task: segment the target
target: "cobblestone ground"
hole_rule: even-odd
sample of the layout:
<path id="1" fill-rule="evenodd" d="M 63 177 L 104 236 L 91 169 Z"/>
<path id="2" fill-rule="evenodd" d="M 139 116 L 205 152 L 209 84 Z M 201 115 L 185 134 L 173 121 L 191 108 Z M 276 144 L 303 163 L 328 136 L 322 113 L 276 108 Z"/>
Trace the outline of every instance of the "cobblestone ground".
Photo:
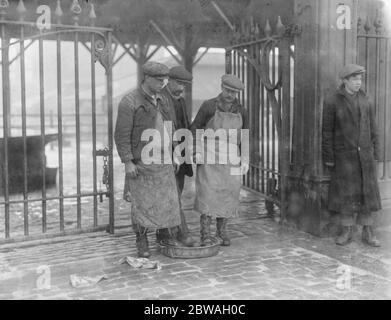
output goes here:
<path id="1" fill-rule="evenodd" d="M 243 299 L 391 299 L 391 229 L 388 217 L 384 217 L 378 232 L 383 247 L 374 249 L 364 246 L 360 241 L 358 232 L 354 242 L 345 247 L 337 247 L 331 238 L 318 238 L 296 230 L 283 227 L 265 215 L 264 202 L 253 194 L 242 190 L 240 217 L 229 221 L 229 229 L 232 240 L 231 247 L 221 247 L 217 256 L 201 259 L 171 259 L 157 252 L 153 233 L 148 234 L 152 250 L 151 260 L 161 262 L 162 270 L 135 269 L 125 264 L 118 265 L 117 261 L 126 256 L 136 256 L 135 234 L 125 225 L 129 224 L 128 204 L 122 201 L 116 202 L 116 217 L 118 227 L 114 236 L 103 232 L 70 236 L 43 241 L 0 245 L 0 299 L 194 299 L 198 300 Z M 194 182 L 187 179 L 183 200 L 186 215 L 192 235 L 199 235 L 198 214 L 191 209 L 194 196 Z M 70 284 L 71 274 L 86 276 L 106 275 L 107 279 L 95 285 L 80 289 L 73 288 Z M 118 186 L 117 199 L 121 198 L 120 186 L 122 181 L 118 179 Z M 122 171 L 121 165 L 117 165 L 116 170 L 118 177 Z M 105 216 L 104 207 L 101 214 Z"/>
<path id="2" fill-rule="evenodd" d="M 134 233 L 127 229 L 122 229 L 114 235 L 99 233 L 59 238 L 49 243 L 26 243 L 0 246 L 0 299 L 7 299 L 219 299 L 391 299 L 390 258 L 390 230 L 386 227 L 380 232 L 383 248 L 370 250 L 357 240 L 344 248 L 336 247 L 331 239 L 320 239 L 301 232 L 280 227 L 276 222 L 259 214 L 262 204 L 249 193 L 243 192 L 241 217 L 230 221 L 229 228 L 232 238 L 232 247 L 221 247 L 217 255 L 209 258 L 188 260 L 167 258 L 156 251 L 153 234 L 149 234 L 152 250 L 151 259 L 161 262 L 162 270 L 135 269 L 125 264 L 116 264 L 123 256 L 136 256 Z M 69 284 L 71 274 L 86 276 L 106 275 L 108 279 L 88 288 L 76 289 Z M 198 233 L 197 215 L 190 210 L 186 211 L 191 231 L 194 235 Z"/>

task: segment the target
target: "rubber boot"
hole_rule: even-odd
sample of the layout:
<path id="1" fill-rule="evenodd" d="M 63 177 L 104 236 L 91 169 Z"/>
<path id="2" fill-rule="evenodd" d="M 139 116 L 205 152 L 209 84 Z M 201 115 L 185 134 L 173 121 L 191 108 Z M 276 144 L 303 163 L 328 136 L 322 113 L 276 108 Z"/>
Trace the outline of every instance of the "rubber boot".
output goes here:
<path id="1" fill-rule="evenodd" d="M 343 226 L 342 232 L 340 236 L 337 237 L 336 242 L 337 245 L 344 246 L 351 242 L 353 238 L 353 231 L 351 226 Z"/>
<path id="2" fill-rule="evenodd" d="M 188 232 L 183 232 L 181 228 L 179 228 L 177 235 L 177 240 L 184 246 L 188 247 L 192 247 L 195 245 L 196 241 Z"/>
<path id="3" fill-rule="evenodd" d="M 139 225 L 133 227 L 134 230 L 136 234 L 136 244 L 138 252 L 138 257 L 143 258 L 149 258 L 150 256 L 148 240 L 147 235 L 147 228 L 145 228 Z"/>
<path id="4" fill-rule="evenodd" d="M 226 218 L 216 218 L 216 237 L 221 240 L 220 242 L 222 246 L 230 246 L 230 240 L 227 233 L 227 225 L 228 219 Z"/>
<path id="5" fill-rule="evenodd" d="M 176 236 L 177 230 L 176 232 L 177 227 L 172 227 L 174 228 L 168 228 L 158 229 L 156 232 L 156 238 L 158 243 L 161 243 L 165 245 L 176 246 L 180 246 L 181 244 L 176 240 Z"/>
<path id="6" fill-rule="evenodd" d="M 372 226 L 363 226 L 362 235 L 362 241 L 366 244 L 373 247 L 380 247 L 380 243 L 378 239 L 375 237 Z"/>
<path id="7" fill-rule="evenodd" d="M 176 239 L 177 237 L 177 233 L 178 227 L 173 227 L 168 229 L 169 235 L 169 236 L 165 241 L 164 240 L 165 244 L 172 246 L 181 246 L 181 243 Z"/>
<path id="8" fill-rule="evenodd" d="M 157 229 L 156 232 L 156 239 L 157 243 L 163 242 L 163 241 L 167 240 L 170 236 L 168 228 L 164 228 L 160 229 Z"/>
<path id="9" fill-rule="evenodd" d="M 210 230 L 211 220 L 211 216 L 208 216 L 204 214 L 202 214 L 200 218 L 200 233 L 201 237 L 200 238 L 200 242 L 201 246 L 208 246 L 213 244 L 213 240 L 212 239 Z"/>

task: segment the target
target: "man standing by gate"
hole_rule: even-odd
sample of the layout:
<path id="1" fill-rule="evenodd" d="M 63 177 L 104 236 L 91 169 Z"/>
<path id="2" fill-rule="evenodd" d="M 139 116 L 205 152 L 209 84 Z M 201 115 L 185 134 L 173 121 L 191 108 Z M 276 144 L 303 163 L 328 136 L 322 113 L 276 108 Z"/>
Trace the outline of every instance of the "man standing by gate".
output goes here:
<path id="1" fill-rule="evenodd" d="M 150 142 L 142 140 L 142 134 L 149 129 L 156 129 L 160 138 L 151 141 L 161 141 L 160 137 L 169 136 L 162 116 L 164 99 L 160 93 L 167 81 L 169 70 L 167 66 L 154 62 L 147 62 L 143 67 L 144 79 L 139 88 L 126 95 L 120 102 L 114 137 L 121 162 L 125 164 L 126 177 L 125 181 L 124 196 L 126 200 L 131 202 L 131 216 L 133 229 L 136 235 L 136 243 L 139 257 L 150 257 L 147 234 L 148 228 L 158 229 L 169 228 L 169 238 L 165 240 L 172 245 L 177 245 L 177 241 L 171 237 L 171 230 L 176 228 L 180 223 L 180 208 L 173 165 L 164 163 L 164 147 L 160 142 L 157 148 L 161 152 L 148 158 L 148 162 L 142 158 L 142 149 Z"/>
<path id="2" fill-rule="evenodd" d="M 162 95 L 168 100 L 166 105 L 167 109 L 166 113 L 167 113 L 166 119 L 172 121 L 173 125 L 173 131 L 181 129 L 189 129 L 190 127 L 185 100 L 182 96 L 184 91 L 185 85 L 191 85 L 193 77 L 191 73 L 186 70 L 183 66 L 175 66 L 170 69 L 169 74 L 169 80 L 167 86 L 162 91 Z M 192 165 L 189 163 L 183 163 L 177 168 L 176 175 L 176 179 L 178 190 L 179 198 L 180 200 L 184 188 L 185 176 L 193 177 L 193 172 Z M 181 224 L 176 236 L 177 239 L 186 246 L 193 246 L 195 242 L 190 236 L 182 207 L 180 211 L 181 219 Z M 158 230 L 157 239 L 163 241 L 168 234 L 168 229 L 162 229 Z M 184 151 L 181 155 L 184 156 Z"/>
<path id="3" fill-rule="evenodd" d="M 230 160 L 225 157 L 231 150 L 235 153 L 241 153 L 239 136 L 242 129 L 249 129 L 246 109 L 238 102 L 237 94 L 244 89 L 244 85 L 239 78 L 233 75 L 223 75 L 221 85 L 222 91 L 218 97 L 206 101 L 202 104 L 198 113 L 191 126 L 191 130 L 196 141 L 196 146 L 202 144 L 196 133 L 197 129 L 210 130 L 215 133 L 223 131 L 228 132 L 227 138 L 234 132 L 238 133 L 236 137 L 225 142 L 217 139 L 210 143 L 206 143 L 204 151 L 196 148 L 195 156 L 197 164 L 195 209 L 200 213 L 201 245 L 206 246 L 213 243 L 210 231 L 212 218 L 216 218 L 216 235 L 222 246 L 230 246 L 230 239 L 227 232 L 227 225 L 228 219 L 237 216 L 242 177 L 232 171 L 246 173 L 248 169 L 248 160 L 241 155 L 243 160 L 240 165 L 230 163 Z M 214 160 L 219 159 L 217 164 L 207 162 L 210 154 Z M 222 158 L 228 160 L 223 164 Z M 225 144 L 226 149 L 221 148 Z M 206 157 L 206 161 L 201 160 Z"/>
<path id="4" fill-rule="evenodd" d="M 377 177 L 377 168 L 375 160 L 379 160 L 379 143 L 374 111 L 365 94 L 361 89 L 362 76 L 365 72 L 364 68 L 357 65 L 352 64 L 344 66 L 339 75 L 342 82 L 340 88 L 324 102 L 323 119 L 322 148 L 323 162 L 330 168 L 331 176 L 328 199 L 328 209 L 340 213 L 341 217 L 342 233 L 336 240 L 337 245 L 347 245 L 353 238 L 354 215 L 357 214 L 357 222 L 363 226 L 362 233 L 362 241 L 370 246 L 377 247 L 381 245 L 373 233 L 373 219 L 372 212 L 380 210 L 381 206 Z"/>

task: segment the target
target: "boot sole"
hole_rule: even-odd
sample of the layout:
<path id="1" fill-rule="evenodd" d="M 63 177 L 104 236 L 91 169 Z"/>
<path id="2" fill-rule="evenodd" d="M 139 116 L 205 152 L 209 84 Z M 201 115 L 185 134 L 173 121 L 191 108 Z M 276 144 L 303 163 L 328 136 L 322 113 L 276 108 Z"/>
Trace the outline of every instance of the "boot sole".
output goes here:
<path id="1" fill-rule="evenodd" d="M 349 239 L 348 241 L 341 243 L 340 243 L 336 241 L 335 243 L 340 246 L 345 246 L 352 242 L 353 240 L 354 239 Z"/>
<path id="2" fill-rule="evenodd" d="M 369 246 L 374 247 L 382 247 L 380 246 L 382 245 L 378 244 L 371 243 L 366 240 L 362 240 L 363 243 Z"/>

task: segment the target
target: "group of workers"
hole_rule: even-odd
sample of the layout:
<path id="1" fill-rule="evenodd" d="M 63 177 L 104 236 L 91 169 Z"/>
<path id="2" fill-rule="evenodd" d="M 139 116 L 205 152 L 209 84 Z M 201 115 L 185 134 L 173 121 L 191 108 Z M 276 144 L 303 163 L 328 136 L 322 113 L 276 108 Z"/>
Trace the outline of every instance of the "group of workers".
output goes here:
<path id="1" fill-rule="evenodd" d="M 227 219 L 236 215 L 238 207 L 241 178 L 240 174 L 232 174 L 231 169 L 237 166 L 244 174 L 248 169 L 248 160 L 238 164 L 207 163 L 204 158 L 203 148 L 199 148 L 191 141 L 191 155 L 191 162 L 178 162 L 174 151 L 175 141 L 172 133 L 180 129 L 188 129 L 195 138 L 197 129 L 228 130 L 226 131 L 248 129 L 247 111 L 238 103 L 237 93 L 244 89 L 244 84 L 235 75 L 223 75 L 221 83 L 221 93 L 218 97 L 204 102 L 191 125 L 183 93 L 186 85 L 191 85 L 193 76 L 182 66 L 176 66 L 170 69 L 163 64 L 156 62 L 148 62 L 142 66 L 144 77 L 140 86 L 123 97 L 119 104 L 117 121 L 114 135 L 118 153 L 126 171 L 124 194 L 124 198 L 131 203 L 131 216 L 133 229 L 136 235 L 136 243 L 139 257 L 148 258 L 150 254 L 147 233 L 148 229 L 156 230 L 156 240 L 174 246 L 194 246 L 198 241 L 190 235 L 181 204 L 181 196 L 184 186 L 185 176 L 193 176 L 193 163 L 196 163 L 196 209 L 200 214 L 200 246 L 212 245 L 217 238 L 222 246 L 230 246 L 230 240 L 227 233 Z M 172 163 L 163 160 L 165 144 L 162 139 L 151 136 L 149 140 L 142 136 L 151 129 L 159 136 L 170 139 Z M 217 157 L 227 152 L 227 148 L 220 148 L 212 143 L 213 155 Z M 236 149 L 239 156 L 241 139 L 230 139 L 227 144 L 236 143 Z M 214 238 L 211 234 L 212 218 L 216 218 L 216 234 Z M 154 155 L 149 154 L 146 162 L 145 149 L 151 149 Z M 167 128 L 169 123 L 174 128 Z"/>
<path id="2" fill-rule="evenodd" d="M 181 204 L 181 196 L 184 186 L 185 176 L 192 177 L 196 167 L 196 195 L 194 208 L 200 215 L 200 246 L 212 245 L 217 238 L 222 246 L 230 246 L 230 239 L 227 232 L 227 219 L 237 216 L 241 183 L 241 175 L 231 173 L 233 168 L 239 168 L 242 175 L 248 171 L 248 159 L 240 154 L 241 139 L 230 139 L 228 144 L 236 144 L 241 163 L 210 163 L 203 161 L 208 149 L 213 148 L 212 154 L 218 157 L 227 152 L 214 144 L 200 148 L 192 146 L 192 163 L 178 163 L 174 150 L 175 144 L 172 133 L 179 129 L 188 129 L 196 141 L 197 129 L 236 130 L 248 129 L 248 116 L 246 110 L 239 102 L 237 95 L 245 86 L 237 76 L 226 74 L 221 77 L 221 92 L 218 97 L 203 102 L 192 124 L 183 96 L 185 86 L 192 83 L 192 74 L 180 65 L 170 68 L 158 62 L 148 62 L 142 66 L 144 77 L 139 87 L 123 97 L 119 105 L 115 133 L 117 150 L 126 172 L 124 198 L 131 203 L 131 218 L 139 257 L 148 258 L 150 254 L 147 233 L 149 229 L 156 230 L 156 240 L 172 246 L 197 246 L 197 240 L 190 235 Z M 347 65 L 340 71 L 341 87 L 324 102 L 322 141 L 323 159 L 331 174 L 328 209 L 341 213 L 342 233 L 335 241 L 340 245 L 346 245 L 352 240 L 355 215 L 358 214 L 358 222 L 363 225 L 363 242 L 374 247 L 381 245 L 374 235 L 372 211 L 381 209 L 375 162 L 378 155 L 378 138 L 373 110 L 360 86 L 364 68 L 356 65 Z M 145 139 L 145 132 L 151 129 L 170 140 L 171 163 L 162 160 L 165 146 L 159 138 Z M 158 143 L 152 149 L 154 154 L 145 161 L 145 148 L 154 141 Z M 216 219 L 216 234 L 212 237 L 211 230 L 212 219 Z M 167 123 L 172 124 L 173 128 L 167 128 Z"/>

